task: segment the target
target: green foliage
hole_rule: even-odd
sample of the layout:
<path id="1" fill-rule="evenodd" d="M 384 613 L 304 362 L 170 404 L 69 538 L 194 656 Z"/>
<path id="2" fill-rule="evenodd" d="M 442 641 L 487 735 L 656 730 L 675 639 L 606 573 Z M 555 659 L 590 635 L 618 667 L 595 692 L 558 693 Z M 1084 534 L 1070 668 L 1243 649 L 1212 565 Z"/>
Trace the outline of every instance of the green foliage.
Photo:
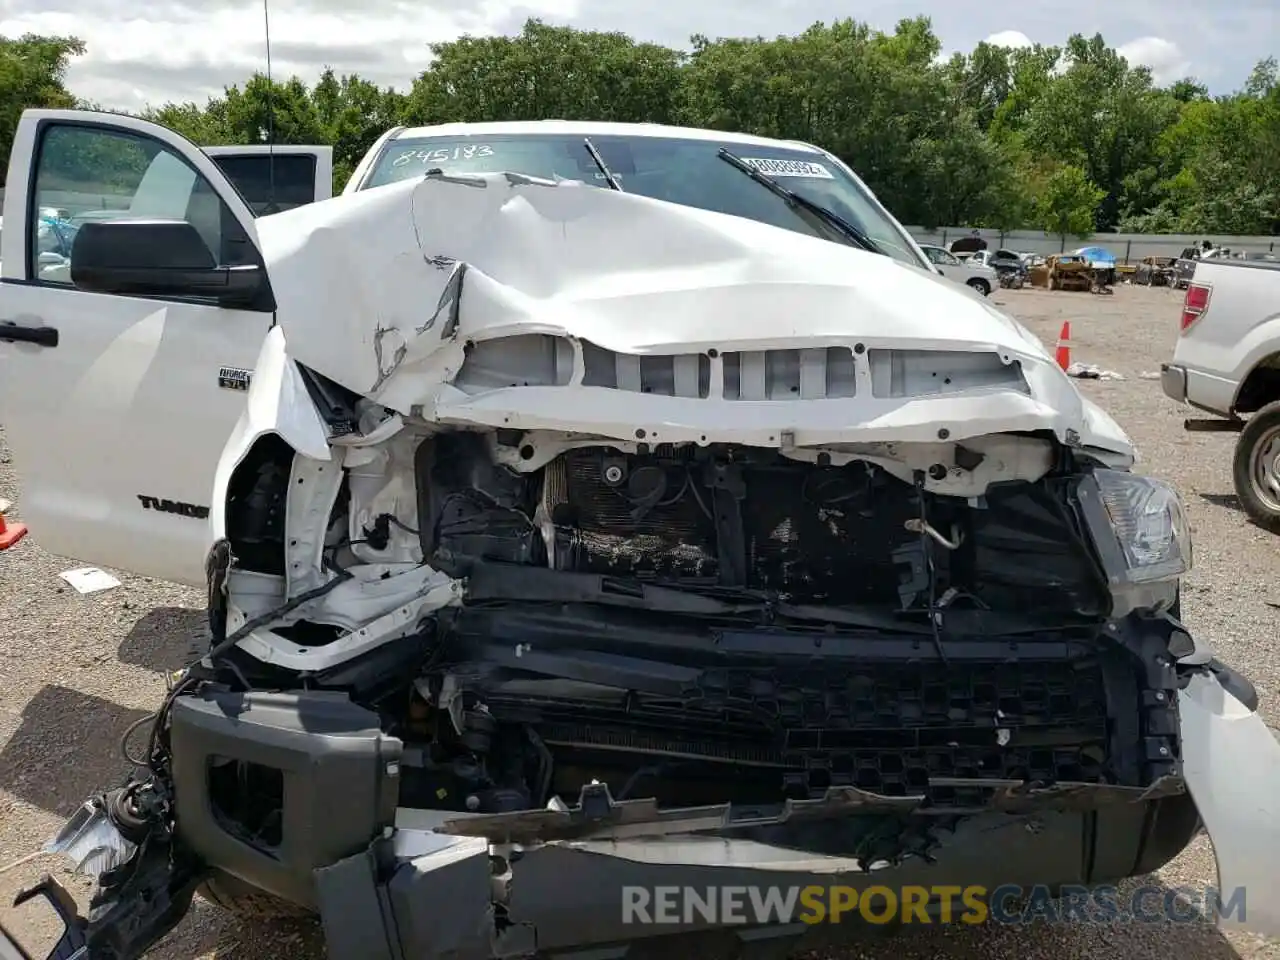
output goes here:
<path id="1" fill-rule="evenodd" d="M 333 144 L 337 190 L 378 136 L 392 126 L 550 118 L 681 124 L 810 141 L 832 151 L 852 166 L 900 220 L 929 227 L 972 224 L 1008 229 L 1033 226 L 1066 237 L 1113 229 L 1207 233 L 1274 233 L 1280 230 L 1280 71 L 1274 58 L 1259 63 L 1242 90 L 1215 98 L 1194 77 L 1157 87 L 1147 69 L 1130 64 L 1100 36 L 1070 36 L 1063 45 L 1008 49 L 984 44 L 939 63 L 940 42 L 926 17 L 915 17 L 886 34 L 851 19 L 815 24 L 797 35 L 771 38 L 692 38 L 688 53 L 636 40 L 622 34 L 578 30 L 529 20 L 516 37 L 469 37 L 434 45 L 432 65 L 401 92 L 328 69 L 313 87 L 295 78 L 272 82 L 259 73 L 204 103 L 168 103 L 145 113 L 203 145 L 264 142 Z M 24 106 L 69 106 L 75 102 L 62 81 L 67 62 L 84 48 L 71 38 L 28 37 L 0 41 L 0 133 L 6 150 Z"/>
<path id="2" fill-rule="evenodd" d="M 21 113 L 28 108 L 70 108 L 77 104 L 64 82 L 65 72 L 71 57 L 84 53 L 85 47 L 79 39 L 67 37 L 25 35 L 18 39 L 0 38 L 0 156 L 8 157 Z"/>
<path id="3" fill-rule="evenodd" d="M 1098 204 L 1107 195 L 1104 190 L 1094 185 L 1085 170 L 1069 164 L 1062 164 L 1051 170 L 1044 178 L 1034 204 L 1035 224 L 1046 232 L 1063 237 L 1073 236 L 1085 239 L 1092 233 L 1095 214 Z"/>

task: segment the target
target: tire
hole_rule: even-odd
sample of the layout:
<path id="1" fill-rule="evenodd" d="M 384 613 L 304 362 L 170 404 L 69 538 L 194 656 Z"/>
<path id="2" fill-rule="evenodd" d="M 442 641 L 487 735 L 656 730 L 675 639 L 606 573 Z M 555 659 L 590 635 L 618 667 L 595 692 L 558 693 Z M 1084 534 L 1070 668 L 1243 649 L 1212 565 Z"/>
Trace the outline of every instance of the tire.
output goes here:
<path id="1" fill-rule="evenodd" d="M 1280 400 L 1263 407 L 1251 416 L 1240 434 L 1233 457 L 1233 479 L 1236 492 L 1249 518 L 1259 526 L 1274 533 L 1280 533 Z"/>
<path id="2" fill-rule="evenodd" d="M 311 912 L 302 907 L 255 888 L 229 875 L 220 872 L 214 874 L 197 889 L 197 893 L 206 900 L 240 919 L 261 921 L 265 920 L 298 919 L 312 916 Z"/>
<path id="3" fill-rule="evenodd" d="M 967 281 L 967 285 L 978 292 L 985 297 L 990 295 L 991 290 L 991 286 L 985 279 L 979 278 L 974 278 Z"/>

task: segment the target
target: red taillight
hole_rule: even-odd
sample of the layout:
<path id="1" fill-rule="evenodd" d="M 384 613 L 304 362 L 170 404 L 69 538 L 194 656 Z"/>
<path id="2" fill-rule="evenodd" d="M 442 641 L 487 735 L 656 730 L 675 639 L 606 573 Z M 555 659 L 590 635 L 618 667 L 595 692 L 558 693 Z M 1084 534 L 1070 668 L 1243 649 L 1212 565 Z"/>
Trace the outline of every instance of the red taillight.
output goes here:
<path id="1" fill-rule="evenodd" d="M 1210 285 L 1193 283 L 1188 286 L 1184 300 L 1180 323 L 1180 332 L 1184 333 L 1206 312 L 1210 297 L 1211 289 Z"/>

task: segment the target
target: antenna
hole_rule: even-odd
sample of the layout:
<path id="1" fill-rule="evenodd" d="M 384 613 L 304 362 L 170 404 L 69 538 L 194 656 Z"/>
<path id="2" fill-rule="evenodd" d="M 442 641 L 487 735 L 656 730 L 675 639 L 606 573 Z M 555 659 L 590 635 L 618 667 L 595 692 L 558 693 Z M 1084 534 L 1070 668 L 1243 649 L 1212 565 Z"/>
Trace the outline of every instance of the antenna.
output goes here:
<path id="1" fill-rule="evenodd" d="M 276 212 L 276 195 L 274 153 L 275 138 L 274 117 L 274 86 L 272 75 L 269 0 L 263 0 L 264 27 L 266 50 L 267 106 L 267 127 L 269 186 L 269 198 L 265 209 L 269 212 Z"/>

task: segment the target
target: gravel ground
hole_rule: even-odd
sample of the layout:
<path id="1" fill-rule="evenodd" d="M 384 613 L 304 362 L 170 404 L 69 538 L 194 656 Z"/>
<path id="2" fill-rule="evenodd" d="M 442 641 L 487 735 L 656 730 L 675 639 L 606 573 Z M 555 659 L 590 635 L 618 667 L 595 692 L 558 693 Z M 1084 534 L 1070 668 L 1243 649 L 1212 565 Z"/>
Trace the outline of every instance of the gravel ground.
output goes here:
<path id="1" fill-rule="evenodd" d="M 201 634 L 200 595 L 169 583 L 124 576 L 122 588 L 82 598 L 57 578 L 74 563 L 40 551 L 37 531 L 16 549 L 0 556 L 0 691 L 0 867 L 38 848 L 85 796 L 125 774 L 116 743 L 127 725 L 158 705 L 166 671 L 179 667 Z M 1150 377 L 1173 349 L 1179 295 L 1170 290 L 1120 287 L 1113 296 L 1033 290 L 999 291 L 993 297 L 1051 345 L 1063 320 L 1070 320 L 1075 359 L 1123 374 L 1122 381 L 1082 381 L 1082 389 L 1114 415 L 1140 446 L 1141 469 L 1177 483 L 1187 503 L 1196 541 L 1196 567 L 1186 585 L 1184 612 L 1191 626 L 1215 645 L 1224 659 L 1254 678 L 1273 726 L 1280 683 L 1280 611 L 1267 602 L 1280 599 L 1280 549 L 1275 538 L 1247 524 L 1233 496 L 1230 475 L 1231 435 L 1183 433 L 1180 413 Z M 1211 960 L 1280 958 L 1280 942 L 1220 933 L 1206 924 L 1005 929 L 961 927 L 920 929 L 890 941 L 877 937 L 827 956 L 906 960 L 945 957 L 1020 960 L 1031 958 L 1122 960 L 1176 956 Z M 324 956 L 317 930 L 312 924 L 244 926 L 199 901 L 189 917 L 151 955 L 172 960 Z M 1169 886 L 1216 883 L 1211 848 L 1202 836 L 1156 878 Z M 54 870 L 83 902 L 89 888 L 52 860 L 0 872 L 0 905 L 46 870 Z M 49 931 L 35 914 L 0 906 L 0 919 L 34 942 Z M 16 476 L 0 433 L 0 498 L 18 499 Z"/>

